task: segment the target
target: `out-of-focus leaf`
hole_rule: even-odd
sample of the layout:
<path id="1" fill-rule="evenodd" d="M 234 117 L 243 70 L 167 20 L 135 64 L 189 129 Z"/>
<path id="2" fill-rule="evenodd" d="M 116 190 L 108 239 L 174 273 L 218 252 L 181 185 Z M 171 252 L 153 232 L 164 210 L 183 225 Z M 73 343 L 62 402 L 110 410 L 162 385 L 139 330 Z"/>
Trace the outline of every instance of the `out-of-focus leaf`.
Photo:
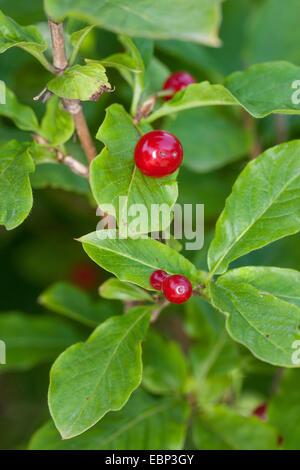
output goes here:
<path id="1" fill-rule="evenodd" d="M 132 36 L 166 39 L 174 38 L 184 40 L 197 42 L 215 46 L 220 43 L 216 34 L 220 19 L 220 6 L 221 0 L 187 0 L 183 3 L 179 0 L 164 0 L 150 3 L 146 0 L 133 3 L 129 0 L 103 1 L 84 0 L 71 2 L 67 0 L 45 0 L 46 11 L 49 16 L 59 21 L 68 16 L 84 19 L 103 28 Z"/>
<path id="2" fill-rule="evenodd" d="M 90 190 L 88 180 L 81 176 L 74 173 L 68 166 L 57 163 L 43 163 L 36 166 L 36 170 L 31 176 L 31 184 L 34 189 L 43 189 L 49 187 L 66 190 L 67 191 L 73 191 L 80 194 L 86 195 L 90 195 Z"/>
<path id="3" fill-rule="evenodd" d="M 164 339 L 159 333 L 152 330 L 148 334 L 143 349 L 143 386 L 150 392 L 155 394 L 164 395 L 183 392 L 186 384 L 187 376 L 187 363 L 182 351 L 176 342 Z"/>
<path id="4" fill-rule="evenodd" d="M 208 172 L 222 167 L 247 155 L 251 147 L 251 135 L 244 128 L 242 124 L 235 117 L 216 108 L 207 108 L 200 109 L 193 109 L 182 112 L 174 119 L 169 119 L 165 129 L 177 136 L 183 145 L 184 153 L 184 157 L 183 164 L 192 171 L 199 172 Z"/>
<path id="5" fill-rule="evenodd" d="M 11 18 L 3 14 L 0 9 L 0 53 L 4 52 L 8 49 L 15 46 L 23 49 L 34 56 L 38 60 L 47 68 L 51 68 L 43 54 L 43 53 L 47 48 L 47 43 L 43 41 L 43 38 L 41 33 L 37 27 L 33 25 L 22 27 Z"/>
<path id="6" fill-rule="evenodd" d="M 205 414 L 198 416 L 193 426 L 193 439 L 198 449 L 205 450 L 273 450 L 277 448 L 277 430 L 268 424 L 261 421 L 256 417 L 252 417 L 246 418 L 237 414 L 224 406 L 219 405 L 213 410 Z"/>
<path id="7" fill-rule="evenodd" d="M 50 287 L 40 295 L 39 299 L 40 303 L 50 310 L 92 327 L 96 326 L 100 323 L 104 321 L 112 315 L 111 306 L 108 307 L 105 300 L 96 302 L 95 303 L 87 293 L 65 282 L 59 282 Z M 115 305 L 115 316 L 121 313 L 118 302 Z"/>
<path id="8" fill-rule="evenodd" d="M 39 364 L 53 360 L 67 347 L 74 343 L 83 339 L 83 336 L 80 331 L 70 324 L 60 319 L 55 318 L 49 315 L 31 315 L 15 311 L 11 312 L 1 312 L 0 317 L 0 322 L 1 340 L 5 342 L 6 346 L 6 364 L 0 367 L 1 372 L 17 369 L 26 370 Z"/>
<path id="9" fill-rule="evenodd" d="M 123 71 L 123 70 L 136 73 L 141 73 L 142 71 L 138 69 L 138 65 L 134 59 L 128 55 L 124 53 L 115 53 L 101 60 L 97 60 L 85 59 L 86 63 L 90 64 L 91 63 L 97 63 L 101 64 L 106 68 L 112 67 L 117 69 Z"/>
<path id="10" fill-rule="evenodd" d="M 253 7 L 253 13 L 249 16 L 248 20 L 246 48 L 246 56 L 247 60 L 254 64 L 267 61 L 280 60 L 288 60 L 296 64 L 300 65 L 300 54 L 297 45 L 300 40 L 300 33 L 297 20 L 300 13 L 300 6 L 298 0 L 289 0 L 288 8 L 282 8 L 282 4 L 281 0 L 266 0 Z"/>
<path id="11" fill-rule="evenodd" d="M 94 25 L 90 26 L 88 26 L 71 34 L 70 38 L 70 42 L 73 47 L 73 48 L 70 59 L 69 60 L 69 64 L 71 67 L 74 63 L 76 59 L 79 50 L 84 40 L 89 33 L 94 27 Z"/>
<path id="12" fill-rule="evenodd" d="M 289 235 L 297 233 L 300 229 L 300 208 L 298 203 L 300 195 L 300 161 L 298 157 L 300 150 L 300 141 L 293 141 L 276 146 L 266 151 L 258 158 L 247 165 L 234 184 L 232 192 L 226 202 L 225 208 L 217 222 L 215 238 L 210 246 L 208 254 L 208 264 L 212 273 L 221 274 L 226 270 L 230 262 L 254 250 L 262 247 L 274 241 Z"/>
<path id="13" fill-rule="evenodd" d="M 294 371 L 286 371 L 283 378 L 281 380 L 278 393 L 272 397 L 268 405 L 267 412 L 267 418 L 271 425 L 276 426 L 280 433 L 280 436 L 283 438 L 282 445 L 283 450 L 299 450 L 300 448 L 299 440 L 300 428 L 300 411 L 299 394 L 298 396 L 300 381 L 300 371 L 292 370 Z"/>
<path id="14" fill-rule="evenodd" d="M 195 380 L 195 392 L 198 403 L 203 407 L 211 406 L 220 400 L 225 393 L 233 386 L 234 373 L 240 368 L 241 362 L 235 342 L 231 340 L 225 329 L 225 323 L 222 315 L 205 300 L 198 297 L 193 297 L 185 304 L 186 318 L 185 327 L 189 335 L 194 338 L 194 342 L 189 351 L 190 362 L 192 367 L 193 376 Z"/>

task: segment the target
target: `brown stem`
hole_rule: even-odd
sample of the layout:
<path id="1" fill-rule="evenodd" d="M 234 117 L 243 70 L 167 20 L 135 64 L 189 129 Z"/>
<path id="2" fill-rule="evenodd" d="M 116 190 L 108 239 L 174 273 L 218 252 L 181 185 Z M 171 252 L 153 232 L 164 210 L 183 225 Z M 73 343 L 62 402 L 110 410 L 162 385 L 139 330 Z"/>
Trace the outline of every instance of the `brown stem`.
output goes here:
<path id="1" fill-rule="evenodd" d="M 242 113 L 243 117 L 244 127 L 251 133 L 253 137 L 253 141 L 250 154 L 250 159 L 252 160 L 258 157 L 262 152 L 261 142 L 260 142 L 257 131 L 257 127 L 256 122 L 252 116 L 245 110 L 243 110 Z"/>
<path id="2" fill-rule="evenodd" d="M 83 149 L 89 162 L 97 156 L 97 151 L 91 136 L 83 113 L 81 104 L 79 100 L 67 100 L 62 100 L 67 111 L 72 115 L 75 125 L 76 131 L 81 143 Z M 53 59 L 53 64 L 57 72 L 57 75 L 61 75 L 67 67 L 68 63 L 66 55 L 65 44 L 63 30 L 63 24 L 54 22 L 50 18 L 48 21 L 51 35 Z"/>
<path id="3" fill-rule="evenodd" d="M 72 171 L 77 174 L 84 177 L 89 178 L 89 168 L 70 155 L 65 155 L 60 151 L 50 145 L 49 141 L 43 137 L 32 133 L 32 136 L 37 143 L 46 147 L 50 151 L 56 154 L 56 157 L 59 162 L 69 166 Z"/>
<path id="4" fill-rule="evenodd" d="M 50 28 L 52 46 L 53 64 L 58 73 L 62 74 L 67 67 L 68 63 L 66 55 L 65 44 L 63 30 L 63 24 L 55 22 L 48 18 L 49 29 Z"/>
<path id="5" fill-rule="evenodd" d="M 71 113 L 73 117 L 77 134 L 80 140 L 83 149 L 86 155 L 89 162 L 91 162 L 97 155 L 97 151 L 93 141 L 86 122 L 84 115 L 82 111 L 81 103 L 79 101 L 79 107 L 77 113 Z M 67 104 L 66 109 L 70 112 Z"/>

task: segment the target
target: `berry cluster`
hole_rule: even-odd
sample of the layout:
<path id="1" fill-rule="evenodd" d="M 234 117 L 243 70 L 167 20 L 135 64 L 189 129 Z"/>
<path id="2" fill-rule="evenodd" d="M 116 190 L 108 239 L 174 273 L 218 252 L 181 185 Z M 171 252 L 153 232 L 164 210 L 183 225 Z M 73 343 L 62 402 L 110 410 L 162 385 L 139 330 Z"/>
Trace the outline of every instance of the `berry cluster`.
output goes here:
<path id="1" fill-rule="evenodd" d="M 186 302 L 190 298 L 192 294 L 192 286 L 190 281 L 185 277 L 181 275 L 168 275 L 165 271 L 161 270 L 156 270 L 151 274 L 150 279 L 150 283 L 152 287 L 156 290 L 161 290 L 168 301 L 172 303 L 179 304 Z"/>
<path id="2" fill-rule="evenodd" d="M 148 133 L 141 137 L 135 148 L 134 157 L 136 165 L 142 173 L 150 177 L 159 178 L 167 176 L 173 173 L 178 169 L 182 162 L 183 156 L 183 151 L 181 143 L 172 133 L 161 130 L 156 130 Z M 195 82 L 194 78 L 189 74 L 185 72 L 178 72 L 171 75 L 166 81 L 162 89 L 171 92 L 171 95 L 166 96 L 165 100 L 171 99 L 175 93 L 191 84 Z"/>

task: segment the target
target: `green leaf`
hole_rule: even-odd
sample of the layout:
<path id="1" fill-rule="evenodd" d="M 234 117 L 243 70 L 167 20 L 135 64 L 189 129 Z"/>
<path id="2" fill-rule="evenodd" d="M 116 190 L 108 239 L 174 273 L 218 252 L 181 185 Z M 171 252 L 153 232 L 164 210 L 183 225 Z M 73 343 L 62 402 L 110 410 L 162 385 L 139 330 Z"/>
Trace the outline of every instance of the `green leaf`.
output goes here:
<path id="1" fill-rule="evenodd" d="M 15 124 L 19 129 L 27 131 L 32 131 L 39 134 L 39 124 L 36 116 L 33 110 L 28 106 L 21 104 L 17 99 L 14 93 L 10 89 L 6 88 L 5 96 L 6 100 L 5 104 L 0 104 L 0 115 L 8 118 L 13 120 Z"/>
<path id="2" fill-rule="evenodd" d="M 193 296 L 184 304 L 185 314 L 185 321 L 184 325 L 186 331 L 189 336 L 203 344 L 207 344 L 214 343 L 224 329 L 224 320 L 217 310 L 207 301 L 203 298 L 198 296 Z"/>
<path id="3" fill-rule="evenodd" d="M 225 85 L 242 106 L 251 114 L 255 117 L 261 118 L 271 113 L 292 114 L 300 114 L 300 108 L 299 99 L 293 100 L 293 95 L 298 92 L 299 86 L 293 87 L 294 82 L 299 80 L 300 67 L 287 62 L 282 61 L 278 62 L 273 62 L 255 65 L 242 72 L 236 72 L 229 76 L 225 82 Z"/>
<path id="4" fill-rule="evenodd" d="M 187 0 L 184 4 L 179 0 L 166 0 L 150 3 L 145 0 L 140 0 L 134 3 L 130 0 L 104 1 L 83 0 L 70 2 L 70 0 L 46 0 L 45 5 L 47 14 L 55 20 L 60 21 L 67 16 L 83 19 L 106 29 L 132 36 L 165 39 L 173 38 L 207 44 L 215 46 L 220 44 L 216 34 L 220 21 L 220 0 Z"/>
<path id="5" fill-rule="evenodd" d="M 175 94 L 171 100 L 167 101 L 147 118 L 147 122 L 150 123 L 162 117 L 170 114 L 197 107 L 221 105 L 237 105 L 238 103 L 229 91 L 221 85 L 213 85 L 206 81 L 200 83 L 192 84 Z"/>
<path id="6" fill-rule="evenodd" d="M 105 72 L 105 68 L 100 64 L 96 63 L 92 63 L 81 66 L 82 65 L 75 65 L 65 70 L 65 72 L 61 76 L 51 79 L 47 86 L 49 90 L 58 96 L 67 99 L 78 99 L 82 101 L 90 100 L 95 101 L 98 99 L 105 88 L 111 89 L 111 85 L 109 83 Z"/>
<path id="7" fill-rule="evenodd" d="M 146 289 L 152 289 L 149 282 L 152 272 L 158 269 L 162 269 L 171 274 L 178 274 L 185 275 L 195 286 L 198 279 L 198 273 L 194 265 L 180 254 L 167 246 L 151 238 L 126 239 L 118 237 L 117 231 L 109 229 L 88 234 L 78 239 L 82 243 L 84 249 L 90 258 L 107 271 L 111 272 L 122 281 L 132 282 Z"/>
<path id="8" fill-rule="evenodd" d="M 22 223 L 29 213 L 32 207 L 33 201 L 31 188 L 29 178 L 29 173 L 34 171 L 34 164 L 27 151 L 28 144 L 21 144 L 13 140 L 0 148 L 0 225 L 4 225 L 8 231 L 13 229 Z"/>
<path id="9" fill-rule="evenodd" d="M 43 163 L 36 166 L 35 172 L 31 176 L 31 184 L 34 189 L 43 189 L 49 187 L 57 189 L 62 189 L 68 191 L 73 191 L 79 194 L 86 195 L 90 195 L 90 187 L 87 179 L 74 173 L 68 166 L 57 163 Z"/>
<path id="10" fill-rule="evenodd" d="M 123 53 L 115 53 L 103 59 L 99 60 L 85 59 L 85 63 L 98 63 L 102 64 L 106 68 L 115 68 L 118 70 L 123 71 L 123 70 L 136 73 L 140 73 L 143 71 L 138 69 L 138 65 L 134 59 L 127 54 Z"/>
<path id="11" fill-rule="evenodd" d="M 133 393 L 128 402 L 121 411 L 109 413 L 102 420 L 86 433 L 70 440 L 62 440 L 53 424 L 49 422 L 36 432 L 29 445 L 29 450 L 76 450 L 108 450 L 112 449 L 125 450 L 179 450 L 183 447 L 189 410 L 186 401 L 174 398 L 155 398 L 139 389 Z"/>
<path id="12" fill-rule="evenodd" d="M 212 303 L 227 316 L 226 325 L 228 331 L 232 338 L 246 346 L 257 358 L 273 364 L 288 367 L 297 367 L 293 360 L 293 345 L 300 337 L 300 309 L 292 302 L 296 288 L 295 278 L 299 284 L 300 274 L 291 270 L 287 270 L 265 267 L 267 268 L 243 268 L 231 271 L 220 277 L 215 285 L 211 285 Z M 264 281 L 259 276 L 265 276 Z M 276 285 L 282 283 L 281 287 Z"/>
<path id="13" fill-rule="evenodd" d="M 130 117 L 121 105 L 113 104 L 106 111 L 106 117 L 97 134 L 97 138 L 103 142 L 106 147 L 99 156 L 92 161 L 90 172 L 90 182 L 93 194 L 98 204 L 103 208 L 105 204 L 113 205 L 115 211 L 108 207 L 104 211 L 116 216 L 120 227 L 125 228 L 131 224 L 133 232 L 138 230 L 141 234 L 166 228 L 166 222 L 159 217 L 153 217 L 149 220 L 141 214 L 141 223 L 138 229 L 135 225 L 130 223 L 138 217 L 130 214 L 130 207 L 135 204 L 143 204 L 150 218 L 152 204 L 166 204 L 171 208 L 176 202 L 178 191 L 176 180 L 177 172 L 165 178 L 151 178 L 143 174 L 135 165 L 133 156 L 136 144 L 140 136 Z"/>
<path id="14" fill-rule="evenodd" d="M 222 276 L 222 279 L 227 279 L 227 280 L 240 283 L 241 282 L 250 284 L 262 293 L 268 293 L 280 299 L 294 304 L 300 308 L 300 274 L 298 271 L 291 269 L 285 269 L 273 267 L 265 267 L 251 266 L 232 270 Z"/>
<path id="15" fill-rule="evenodd" d="M 73 65 L 75 61 L 80 48 L 84 40 L 89 33 L 94 27 L 94 25 L 90 26 L 88 26 L 82 29 L 71 34 L 70 38 L 70 42 L 73 47 L 73 48 L 70 59 L 69 60 L 69 65 L 71 66 Z"/>
<path id="16" fill-rule="evenodd" d="M 208 256 L 208 262 L 211 273 L 220 274 L 226 270 L 230 262 L 254 250 L 262 247 L 274 241 L 289 235 L 296 233 L 300 230 L 300 210 L 298 202 L 300 195 L 300 162 L 298 157 L 300 149 L 300 141 L 292 141 L 267 150 L 258 158 L 247 165 L 238 178 L 233 187 L 232 193 L 226 201 L 225 208 L 217 222 L 215 237 L 209 249 Z"/>
<path id="17" fill-rule="evenodd" d="M 224 406 L 219 405 L 206 414 L 200 415 L 196 420 L 193 426 L 193 439 L 198 449 L 205 450 L 273 450 L 277 448 L 277 433 L 275 429 L 268 424 L 261 421 L 256 417 L 244 417 L 237 414 L 228 408 Z"/>
<path id="18" fill-rule="evenodd" d="M 44 306 L 50 310 L 80 322 L 91 327 L 95 327 L 108 318 L 113 314 L 117 315 L 121 313 L 120 308 L 118 303 L 115 304 L 115 312 L 112 312 L 111 305 L 103 301 L 94 302 L 88 294 L 74 286 L 65 282 L 60 282 L 51 286 L 42 293 L 39 298 L 39 302 Z"/>
<path id="19" fill-rule="evenodd" d="M 176 342 L 164 339 L 159 333 L 152 330 L 148 334 L 143 349 L 143 386 L 150 392 L 154 394 L 165 395 L 176 393 L 183 393 L 187 379 L 187 363 L 182 351 Z"/>
<path id="20" fill-rule="evenodd" d="M 218 311 L 207 302 L 199 297 L 193 297 L 185 304 L 186 318 L 185 325 L 187 332 L 194 340 L 193 344 L 189 351 L 189 356 L 195 383 L 195 392 L 198 404 L 202 407 L 210 406 L 221 400 L 224 395 L 233 385 L 234 374 L 238 371 L 241 365 L 241 361 L 238 352 L 236 343 L 231 340 L 225 329 L 224 320 Z"/>
<path id="21" fill-rule="evenodd" d="M 44 41 L 41 33 L 37 27 L 32 25 L 22 27 L 11 18 L 3 14 L 0 9 L 0 54 L 12 47 L 20 47 L 40 61 L 48 70 L 53 71 L 52 66 L 47 61 L 43 54 L 43 53 L 47 48 L 47 42 Z"/>
<path id="22" fill-rule="evenodd" d="M 72 325 L 60 319 L 56 319 L 49 315 L 32 315 L 12 311 L 14 312 L 1 312 L 0 317 L 0 322 L 1 340 L 5 342 L 6 346 L 6 364 L 0 367 L 1 372 L 15 369 L 26 370 L 45 362 L 49 362 L 53 360 L 67 347 L 73 343 L 82 340 L 82 334 Z"/>
<path id="23" fill-rule="evenodd" d="M 153 302 L 152 297 L 146 292 L 133 284 L 127 283 L 114 278 L 111 278 L 104 282 L 100 287 L 99 292 L 102 297 L 108 299 L 116 299 L 124 301 L 127 300 L 140 301 L 144 301 Z"/>
<path id="24" fill-rule="evenodd" d="M 270 399 L 267 410 L 267 415 L 268 421 L 278 429 L 283 439 L 282 446 L 283 450 L 299 450 L 300 448 L 299 442 L 300 428 L 299 424 L 300 420 L 299 385 L 300 387 L 300 372 L 295 370 L 291 370 L 285 372 L 283 377 L 280 382 L 279 392 Z"/>
<path id="25" fill-rule="evenodd" d="M 151 312 L 153 307 L 136 307 L 123 316 L 112 317 L 99 326 L 85 343 L 79 343 L 66 350 L 56 361 L 51 369 L 49 395 L 49 403 L 50 411 L 55 423 L 63 438 L 72 438 L 84 432 L 95 424 L 110 410 L 119 410 L 124 406 L 132 392 L 140 383 L 142 374 L 141 343 L 146 333 L 149 324 Z"/>
<path id="26" fill-rule="evenodd" d="M 157 93 L 157 91 L 162 89 L 165 81 L 171 73 L 167 66 L 162 62 L 154 56 L 153 57 L 145 73 L 145 88 L 144 95 L 147 97 Z"/>
<path id="27" fill-rule="evenodd" d="M 74 121 L 71 115 L 64 110 L 57 96 L 53 96 L 47 101 L 47 105 L 46 112 L 41 123 L 41 131 L 43 135 L 51 144 L 55 145 L 59 145 L 64 143 L 69 140 L 72 136 L 74 132 Z"/>
<path id="28" fill-rule="evenodd" d="M 234 116 L 215 108 L 208 108 L 188 110 L 181 113 L 174 119 L 169 119 L 166 126 L 166 130 L 176 135 L 183 145 L 184 151 L 184 158 L 183 162 L 184 166 L 197 173 L 209 172 L 222 167 L 247 155 L 250 151 L 252 140 L 250 133 L 244 129 L 243 125 Z"/>
<path id="29" fill-rule="evenodd" d="M 138 50 L 143 62 L 145 70 L 148 69 L 149 66 L 153 57 L 154 51 L 154 41 L 151 39 L 139 37 L 134 37 L 133 41 Z"/>

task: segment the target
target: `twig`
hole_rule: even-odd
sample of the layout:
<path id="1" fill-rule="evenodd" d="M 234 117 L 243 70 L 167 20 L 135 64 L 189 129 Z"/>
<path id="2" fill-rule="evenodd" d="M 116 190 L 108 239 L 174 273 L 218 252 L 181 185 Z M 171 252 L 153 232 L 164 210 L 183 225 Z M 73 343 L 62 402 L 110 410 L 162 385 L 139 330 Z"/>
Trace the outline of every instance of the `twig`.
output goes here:
<path id="1" fill-rule="evenodd" d="M 70 167 L 71 170 L 75 173 L 86 178 L 89 178 L 89 168 L 85 165 L 80 162 L 70 155 L 65 155 L 58 151 L 57 154 L 58 161 Z"/>
<path id="2" fill-rule="evenodd" d="M 48 141 L 43 137 L 32 133 L 32 136 L 36 142 L 40 145 L 44 145 L 49 151 L 56 153 L 57 160 L 62 163 L 70 167 L 71 170 L 75 173 L 86 178 L 89 178 L 89 168 L 80 162 L 70 155 L 65 155 L 60 151 L 50 145 L 49 141 Z"/>
<path id="3" fill-rule="evenodd" d="M 169 301 L 165 300 L 152 312 L 151 319 L 151 323 L 152 323 L 156 322 L 162 310 L 169 305 Z"/>
<path id="4" fill-rule="evenodd" d="M 138 125 L 142 119 L 146 119 L 153 110 L 157 100 L 160 97 L 171 96 L 174 94 L 174 90 L 164 90 L 159 92 L 158 92 L 149 97 L 147 100 L 138 107 L 135 115 L 133 119 L 134 125 Z"/>
<path id="5" fill-rule="evenodd" d="M 79 100 L 68 100 L 64 99 L 62 100 L 66 110 L 72 115 L 75 125 L 76 131 L 81 143 L 83 149 L 89 162 L 91 162 L 97 155 L 97 151 L 91 136 L 83 113 L 81 104 Z M 67 67 L 68 63 L 66 55 L 65 45 L 63 31 L 63 24 L 54 22 L 50 18 L 48 20 L 51 35 L 53 58 L 53 64 L 58 75 L 61 75 Z"/>

